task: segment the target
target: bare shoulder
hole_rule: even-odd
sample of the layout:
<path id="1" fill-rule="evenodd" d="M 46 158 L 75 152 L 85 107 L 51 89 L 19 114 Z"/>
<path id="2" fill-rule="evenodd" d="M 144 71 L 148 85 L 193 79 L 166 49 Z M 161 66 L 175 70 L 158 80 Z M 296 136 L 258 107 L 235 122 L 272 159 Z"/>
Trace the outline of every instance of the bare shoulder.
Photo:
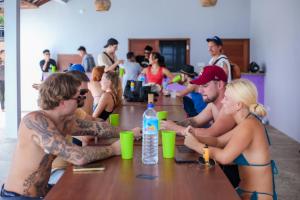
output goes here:
<path id="1" fill-rule="evenodd" d="M 38 122 L 42 124 L 40 125 L 44 125 L 46 123 L 48 124 L 50 120 L 49 117 L 48 117 L 41 111 L 33 111 L 35 112 L 31 112 L 24 116 L 24 117 L 21 122 L 22 123 L 28 127 L 26 128 L 32 128 L 33 122 Z"/>

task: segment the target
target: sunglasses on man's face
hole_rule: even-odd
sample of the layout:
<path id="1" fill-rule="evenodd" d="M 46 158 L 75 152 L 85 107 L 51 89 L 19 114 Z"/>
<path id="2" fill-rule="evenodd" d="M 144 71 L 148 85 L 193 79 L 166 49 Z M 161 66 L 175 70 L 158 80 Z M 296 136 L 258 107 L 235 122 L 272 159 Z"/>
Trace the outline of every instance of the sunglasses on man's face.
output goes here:
<path id="1" fill-rule="evenodd" d="M 78 97 L 70 98 L 67 100 L 76 100 L 78 105 L 82 103 L 82 101 L 86 99 L 86 96 L 79 95 Z"/>

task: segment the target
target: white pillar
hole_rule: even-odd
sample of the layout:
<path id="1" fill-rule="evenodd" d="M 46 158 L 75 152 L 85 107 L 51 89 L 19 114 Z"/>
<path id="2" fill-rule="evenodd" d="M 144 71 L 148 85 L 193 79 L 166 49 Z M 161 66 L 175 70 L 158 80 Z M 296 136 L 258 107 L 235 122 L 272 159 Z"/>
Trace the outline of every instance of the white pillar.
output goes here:
<path id="1" fill-rule="evenodd" d="M 4 3 L 4 29 L 5 39 L 4 37 L 6 55 L 5 64 L 5 116 L 5 137 L 11 137 L 16 138 L 17 136 L 18 127 L 20 122 L 21 105 L 20 78 L 20 0 L 5 0 Z"/>

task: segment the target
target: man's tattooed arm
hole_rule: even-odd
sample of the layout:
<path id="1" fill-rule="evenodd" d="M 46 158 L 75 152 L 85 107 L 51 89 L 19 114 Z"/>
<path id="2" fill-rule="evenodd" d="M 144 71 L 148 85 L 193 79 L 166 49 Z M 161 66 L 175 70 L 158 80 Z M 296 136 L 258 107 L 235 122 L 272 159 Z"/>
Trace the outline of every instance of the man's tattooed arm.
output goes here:
<path id="1" fill-rule="evenodd" d="M 179 122 L 176 122 L 177 125 L 185 127 L 192 126 L 193 127 L 197 127 L 198 126 L 196 122 L 195 122 L 193 118 L 188 118 L 184 120 Z"/>
<path id="2" fill-rule="evenodd" d="M 24 117 L 23 121 L 26 127 L 31 130 L 35 131 L 35 137 L 34 141 L 43 148 L 46 153 L 61 156 L 65 160 L 72 163 L 77 165 L 81 165 L 97 160 L 106 158 L 115 155 L 111 146 L 105 147 L 80 147 L 76 145 L 68 144 L 63 134 L 55 127 L 54 123 L 50 120 L 42 113 L 35 113 L 31 114 Z"/>
<path id="3" fill-rule="evenodd" d="M 107 122 L 95 121 L 90 121 L 79 119 L 75 119 L 75 122 L 72 128 L 71 129 L 71 134 L 75 136 L 85 136 L 83 135 L 97 136 L 101 138 L 106 138 L 119 137 L 119 133 L 118 129 L 112 126 L 108 123 Z"/>

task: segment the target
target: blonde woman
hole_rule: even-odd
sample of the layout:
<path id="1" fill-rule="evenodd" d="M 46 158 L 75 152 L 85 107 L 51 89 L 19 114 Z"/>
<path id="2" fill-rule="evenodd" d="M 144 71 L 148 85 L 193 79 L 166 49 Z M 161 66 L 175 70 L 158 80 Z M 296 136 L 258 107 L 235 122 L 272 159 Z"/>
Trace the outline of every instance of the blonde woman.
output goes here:
<path id="1" fill-rule="evenodd" d="M 266 200 L 277 199 L 274 182 L 274 174 L 277 171 L 274 162 L 270 159 L 269 143 L 269 139 L 265 128 L 257 116 L 265 116 L 266 114 L 264 107 L 257 102 L 257 90 L 253 83 L 244 79 L 240 79 L 233 81 L 227 85 L 224 98 L 222 102 L 224 107 L 225 112 L 232 115 L 237 124 L 236 127 L 227 133 L 219 137 L 197 137 L 197 140 L 193 135 L 193 130 L 190 126 L 185 130 L 186 136 L 185 141 L 185 145 L 202 154 L 204 145 L 208 145 L 210 157 L 222 164 L 236 163 L 239 167 L 239 172 L 241 181 L 238 188 L 236 190 L 242 199 L 261 200 Z"/>
<path id="2" fill-rule="evenodd" d="M 103 74 L 101 81 L 101 87 L 103 91 L 103 92 L 95 108 L 92 116 L 95 117 L 102 118 L 100 119 L 106 120 L 116 107 L 121 103 L 122 89 L 121 82 L 117 73 L 116 72 L 108 71 Z"/>

